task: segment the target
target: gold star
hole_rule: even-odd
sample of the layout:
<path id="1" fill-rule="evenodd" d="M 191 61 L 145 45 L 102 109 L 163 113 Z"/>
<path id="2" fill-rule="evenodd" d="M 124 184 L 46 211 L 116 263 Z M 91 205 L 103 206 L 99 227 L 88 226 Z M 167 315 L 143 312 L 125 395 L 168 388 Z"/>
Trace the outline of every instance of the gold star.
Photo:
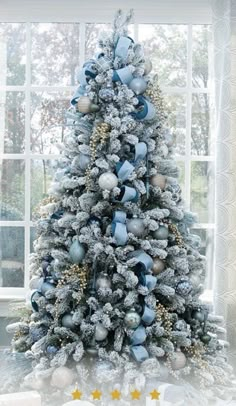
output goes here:
<path id="1" fill-rule="evenodd" d="M 101 391 L 100 391 L 96 389 L 97 390 L 95 390 L 92 392 L 93 400 L 100 400 L 102 394 Z"/>
<path id="2" fill-rule="evenodd" d="M 112 391 L 111 394 L 113 400 L 120 400 L 121 395 L 120 391 L 119 391 L 116 389 Z"/>
<path id="3" fill-rule="evenodd" d="M 76 399 L 81 400 L 82 392 L 79 391 L 77 387 L 74 392 L 72 392 L 73 401 L 74 400 L 78 400 Z"/>
<path id="4" fill-rule="evenodd" d="M 136 389 L 132 392 L 131 393 L 132 400 L 139 400 L 141 395 L 141 392 Z"/>
<path id="5" fill-rule="evenodd" d="M 160 391 L 159 393 L 156 389 L 154 390 L 150 393 L 152 401 L 153 400 L 159 400 L 160 395 Z"/>

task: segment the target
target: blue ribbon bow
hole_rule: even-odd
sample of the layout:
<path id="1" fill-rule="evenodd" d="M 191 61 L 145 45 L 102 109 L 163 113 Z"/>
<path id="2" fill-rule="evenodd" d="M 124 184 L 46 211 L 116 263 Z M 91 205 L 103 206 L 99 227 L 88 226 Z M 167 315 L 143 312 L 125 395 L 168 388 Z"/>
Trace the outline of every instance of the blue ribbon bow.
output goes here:
<path id="1" fill-rule="evenodd" d="M 133 252 L 130 255 L 131 258 L 137 258 L 137 260 L 138 260 L 136 265 L 135 268 L 137 272 L 142 272 L 147 273 L 152 269 L 154 262 L 153 264 L 153 260 L 150 255 L 148 255 L 145 251 L 141 250 L 137 250 Z M 146 275 L 149 276 L 153 276 L 151 275 Z"/>
<path id="2" fill-rule="evenodd" d="M 135 119 L 140 120 L 152 120 L 155 116 L 156 113 L 154 105 L 150 102 L 143 96 L 138 96 L 139 103 L 138 104 L 136 107 L 136 111 L 131 113 L 131 114 Z"/>
<path id="3" fill-rule="evenodd" d="M 123 211 L 119 211 L 119 210 L 114 212 L 112 224 L 112 235 L 114 238 L 118 246 L 122 246 L 125 245 L 128 239 L 128 236 L 126 224 L 126 213 Z"/>
<path id="4" fill-rule="evenodd" d="M 133 42 L 133 40 L 131 37 L 127 36 L 121 36 L 120 38 L 119 36 L 117 43 L 115 47 L 114 54 L 115 57 L 119 57 L 123 63 L 125 63 L 128 55 L 128 51 L 130 46 Z"/>
<path id="5" fill-rule="evenodd" d="M 116 170 L 118 178 L 123 181 L 127 180 L 134 170 L 136 165 L 142 160 L 144 159 L 147 154 L 147 146 L 145 142 L 140 142 L 136 144 L 135 145 L 135 155 L 134 160 L 130 162 L 126 160 L 123 162 L 118 162 L 116 166 Z"/>
<path id="6" fill-rule="evenodd" d="M 133 188 L 125 185 L 126 186 L 121 186 L 120 190 L 121 190 L 120 194 L 117 199 L 119 201 L 123 203 L 130 201 L 135 203 L 138 201 L 139 195 L 137 191 Z"/>
<path id="7" fill-rule="evenodd" d="M 128 85 L 131 81 L 133 78 L 133 76 L 129 67 L 127 65 L 126 67 L 116 70 L 114 70 L 112 78 L 112 81 L 116 82 L 119 81 L 123 83 Z"/>

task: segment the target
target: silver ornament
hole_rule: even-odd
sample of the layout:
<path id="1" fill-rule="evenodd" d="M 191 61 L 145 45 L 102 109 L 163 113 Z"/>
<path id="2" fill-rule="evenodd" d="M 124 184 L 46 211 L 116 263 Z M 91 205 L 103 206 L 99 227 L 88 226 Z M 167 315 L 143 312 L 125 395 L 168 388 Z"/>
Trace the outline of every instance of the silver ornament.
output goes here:
<path id="1" fill-rule="evenodd" d="M 155 174 L 157 175 L 153 175 L 150 179 L 150 184 L 155 187 L 159 187 L 162 190 L 164 190 L 166 186 L 166 177 L 164 175 L 160 174 Z"/>
<path id="2" fill-rule="evenodd" d="M 91 107 L 92 103 L 88 96 L 81 96 L 78 101 L 77 103 L 77 107 L 78 111 L 85 114 L 90 112 Z"/>
<path id="3" fill-rule="evenodd" d="M 141 317 L 140 316 L 136 311 L 134 308 L 131 308 L 126 314 L 124 320 L 126 327 L 130 328 L 131 329 L 136 329 L 139 325 L 141 321 Z"/>
<path id="4" fill-rule="evenodd" d="M 177 320 L 179 321 L 175 322 L 174 327 L 175 330 L 182 331 L 186 331 L 187 327 L 187 322 L 186 324 L 185 320 Z"/>
<path id="5" fill-rule="evenodd" d="M 177 294 L 183 296 L 187 296 L 192 290 L 192 286 L 191 282 L 187 279 L 183 278 L 177 284 L 176 289 L 175 289 Z"/>
<path id="6" fill-rule="evenodd" d="M 163 240 L 167 239 L 169 234 L 168 227 L 164 226 L 159 226 L 159 228 L 153 232 L 153 234 L 154 238 L 158 239 Z"/>
<path id="7" fill-rule="evenodd" d="M 100 176 L 98 181 L 100 188 L 104 190 L 108 190 L 110 191 L 115 187 L 118 185 L 118 179 L 116 175 L 111 172 L 106 172 L 101 175 Z"/>
<path id="8" fill-rule="evenodd" d="M 102 273 L 97 277 L 96 284 L 96 290 L 101 289 L 99 288 L 105 289 L 103 288 L 110 289 L 111 287 L 111 281 L 109 277 L 106 273 Z"/>
<path id="9" fill-rule="evenodd" d="M 138 78 L 134 78 L 129 84 L 129 88 L 137 95 L 143 94 L 147 88 L 147 82 L 141 77 L 136 77 Z"/>
<path id="10" fill-rule="evenodd" d="M 156 275 L 163 271 L 165 268 L 165 262 L 162 260 L 158 258 L 154 258 L 153 260 L 153 264 L 152 271 L 154 275 Z"/>
<path id="11" fill-rule="evenodd" d="M 95 340 L 97 341 L 101 341 L 105 340 L 108 334 L 108 330 L 100 323 L 98 323 L 95 328 Z"/>
<path id="12" fill-rule="evenodd" d="M 144 70 L 144 74 L 147 75 L 151 72 L 152 68 L 152 63 L 150 59 L 146 59 L 145 61 Z"/>
<path id="13" fill-rule="evenodd" d="M 173 370 L 178 370 L 184 368 L 186 364 L 186 357 L 184 353 L 181 350 L 177 349 L 174 353 L 172 358 L 171 359 L 171 366 Z"/>
<path id="14" fill-rule="evenodd" d="M 53 371 L 51 381 L 52 386 L 62 389 L 62 388 L 66 388 L 67 386 L 71 385 L 74 379 L 74 371 L 64 366 L 60 366 Z"/>
<path id="15" fill-rule="evenodd" d="M 72 330 L 75 328 L 75 325 L 73 321 L 73 315 L 69 313 L 67 314 L 65 314 L 62 318 L 61 322 L 63 327 L 65 327 Z"/>
<path id="16" fill-rule="evenodd" d="M 70 248 L 69 252 L 70 258 L 72 263 L 76 264 L 80 264 L 83 260 L 85 256 L 85 249 L 84 247 L 78 240 L 74 240 Z"/>
<path id="17" fill-rule="evenodd" d="M 200 310 L 194 310 L 192 314 L 192 316 L 196 321 L 197 319 L 200 323 L 204 322 L 205 318 L 205 314 L 203 310 L 202 312 L 201 308 Z"/>
<path id="18" fill-rule="evenodd" d="M 100 106 L 97 105 L 92 103 L 90 108 L 90 112 L 96 112 L 100 110 Z"/>
<path id="19" fill-rule="evenodd" d="M 131 233 L 137 237 L 142 237 L 144 233 L 145 229 L 144 223 L 142 219 L 134 218 L 127 221 L 127 231 Z"/>

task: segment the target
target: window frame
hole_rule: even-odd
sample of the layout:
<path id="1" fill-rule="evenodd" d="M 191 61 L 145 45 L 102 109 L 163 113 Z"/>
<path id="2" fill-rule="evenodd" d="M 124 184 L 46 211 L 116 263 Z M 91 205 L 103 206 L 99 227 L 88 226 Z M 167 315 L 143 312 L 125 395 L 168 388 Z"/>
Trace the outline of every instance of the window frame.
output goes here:
<path id="1" fill-rule="evenodd" d="M 45 22 L 80 23 L 80 67 L 83 63 L 85 58 L 85 31 L 86 23 L 110 23 L 117 8 L 107 0 L 102 1 L 104 7 L 99 6 L 100 1 L 88 0 L 85 5 L 78 1 L 48 0 L 32 1 L 24 0 L 20 2 L 16 0 L 6 0 L 0 6 L 0 22 L 21 22 L 26 23 L 26 83 L 22 86 L 0 86 L 0 90 L 21 91 L 25 92 L 25 152 L 21 154 L 0 154 L 0 159 L 23 159 L 25 163 L 25 217 L 23 221 L 0 221 L 0 226 L 24 227 L 25 233 L 24 237 L 25 279 L 25 284 L 23 288 L 0 288 L 0 315 L 6 314 L 7 303 L 15 299 L 23 299 L 28 289 L 29 282 L 30 231 L 33 224 L 30 217 L 30 172 L 31 160 L 42 159 L 57 159 L 58 155 L 34 154 L 30 149 L 30 105 L 31 91 L 43 90 L 48 91 L 52 90 L 71 91 L 71 86 L 54 87 L 50 86 L 32 86 L 31 81 L 31 33 L 30 24 L 36 22 L 47 23 Z M 186 148 L 185 155 L 176 157 L 176 161 L 184 161 L 185 171 L 185 188 L 184 195 L 187 209 L 190 205 L 191 161 L 215 161 L 213 156 L 191 156 L 191 124 L 192 94 L 199 92 L 209 92 L 209 89 L 192 87 L 192 28 L 194 24 L 211 24 L 211 10 L 208 0 L 199 0 L 196 5 L 195 0 L 180 0 L 176 9 L 176 0 L 167 0 L 158 2 L 154 0 L 146 1 L 139 1 L 129 0 L 129 8 L 126 1 L 120 0 L 119 7 L 125 10 L 134 8 L 134 39 L 138 41 L 138 24 L 188 24 L 187 51 L 187 80 L 186 87 L 180 88 L 162 87 L 163 93 L 186 93 Z M 199 223 L 194 228 L 215 228 L 214 224 L 203 224 Z M 174 13 L 169 12 L 174 9 Z"/>

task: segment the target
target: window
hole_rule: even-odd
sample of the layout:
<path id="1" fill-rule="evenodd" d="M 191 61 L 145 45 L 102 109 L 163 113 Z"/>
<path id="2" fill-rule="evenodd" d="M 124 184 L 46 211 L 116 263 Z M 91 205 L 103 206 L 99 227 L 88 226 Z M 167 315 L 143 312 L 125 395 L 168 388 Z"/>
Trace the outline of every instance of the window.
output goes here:
<path id="1" fill-rule="evenodd" d="M 73 8 L 67 7 L 67 1 L 62 8 L 61 1 L 56 11 L 51 2 L 40 2 L 40 7 L 30 10 L 21 3 L 21 10 L 15 1 L 10 1 L 1 14 L 0 33 L 0 177 L 1 184 L 0 229 L 0 298 L 23 297 L 27 289 L 29 278 L 29 258 L 35 234 L 32 219 L 38 204 L 47 194 L 47 190 L 53 175 L 56 160 L 60 154 L 61 144 L 67 130 L 65 126 L 65 111 L 68 107 L 71 94 L 76 86 L 75 75 L 85 59 L 92 56 L 100 30 L 109 29 L 114 9 L 107 7 L 103 13 L 98 8 L 80 9 L 71 1 L 78 10 L 76 18 Z M 214 215 L 213 211 L 214 183 L 214 140 L 210 117 L 211 103 L 210 80 L 211 52 L 211 37 L 210 14 L 203 1 L 197 6 L 190 2 L 198 11 L 189 9 L 183 0 L 184 13 L 171 13 L 170 5 L 171 1 L 166 1 L 158 11 L 154 3 L 148 8 L 143 6 L 144 2 L 140 2 L 135 17 L 135 22 L 130 28 L 130 33 L 145 46 L 145 53 L 153 60 L 153 71 L 158 73 L 161 87 L 165 97 L 169 124 L 175 134 L 177 158 L 180 170 L 180 180 L 187 206 L 199 214 L 199 222 L 193 230 L 202 237 L 202 253 L 207 255 L 209 264 L 206 288 L 210 289 L 211 285 L 214 255 Z M 30 14 L 24 17 L 24 13 Z"/>

